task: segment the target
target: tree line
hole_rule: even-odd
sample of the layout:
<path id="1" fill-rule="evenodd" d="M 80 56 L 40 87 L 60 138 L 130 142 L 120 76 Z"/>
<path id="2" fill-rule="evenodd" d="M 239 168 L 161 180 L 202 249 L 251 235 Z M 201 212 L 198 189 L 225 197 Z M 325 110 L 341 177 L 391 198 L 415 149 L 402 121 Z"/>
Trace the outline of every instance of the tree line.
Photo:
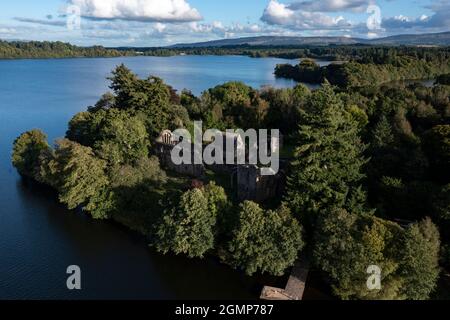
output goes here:
<path id="1" fill-rule="evenodd" d="M 352 45 L 300 45 L 266 46 L 250 45 L 246 44 L 215 47 L 128 47 L 106 48 L 101 46 L 81 47 L 62 42 L 16 41 L 0 41 L 0 59 L 29 58 L 55 58 L 88 57 L 148 56 L 172 56 L 184 54 L 189 55 L 239 55 L 260 58 L 270 57 L 288 59 L 314 59 L 334 61 L 353 61 L 365 64 L 393 64 L 400 56 L 407 56 L 417 60 L 434 61 L 437 56 L 448 58 L 450 47 L 440 47 L 436 48 L 430 47 L 398 46 L 399 47 L 358 44 Z"/>
<path id="2" fill-rule="evenodd" d="M 275 76 L 292 79 L 300 82 L 317 83 L 323 83 L 325 79 L 334 85 L 346 88 L 362 87 L 381 84 L 396 81 L 411 80 L 432 79 L 450 72 L 450 52 L 448 48 L 435 49 L 405 48 L 371 48 L 352 52 L 346 63 L 333 63 L 325 67 L 321 67 L 311 60 L 306 58 L 297 65 L 283 64 L 278 65 L 275 70 Z"/>
<path id="3" fill-rule="evenodd" d="M 72 45 L 68 43 L 58 42 L 49 42 L 47 41 L 43 42 L 33 41 L 29 42 L 15 41 L 0 41 L 0 59 L 34 58 L 62 58 L 85 57 L 115 57 L 131 55 L 134 53 L 127 51 L 121 51 L 114 49 L 108 49 L 101 46 L 85 47 L 80 47 Z"/>
<path id="4" fill-rule="evenodd" d="M 367 64 L 368 63 L 384 64 L 389 62 L 399 56 L 410 56 L 414 58 L 427 60 L 431 57 L 444 54 L 448 56 L 449 51 L 449 47 L 441 47 L 437 48 L 429 47 L 401 46 L 384 46 L 359 44 L 353 45 L 294 45 L 272 46 L 264 46 L 243 44 L 241 45 L 228 45 L 217 47 L 190 47 L 187 45 L 182 47 L 154 48 L 148 48 L 144 47 L 140 48 L 131 47 L 119 48 L 121 50 L 134 50 L 139 52 L 144 55 L 153 56 L 171 56 L 183 54 L 190 55 L 242 55 L 257 58 L 271 57 L 289 59 L 298 59 L 305 58 L 338 61 L 348 61 L 352 60 Z"/>

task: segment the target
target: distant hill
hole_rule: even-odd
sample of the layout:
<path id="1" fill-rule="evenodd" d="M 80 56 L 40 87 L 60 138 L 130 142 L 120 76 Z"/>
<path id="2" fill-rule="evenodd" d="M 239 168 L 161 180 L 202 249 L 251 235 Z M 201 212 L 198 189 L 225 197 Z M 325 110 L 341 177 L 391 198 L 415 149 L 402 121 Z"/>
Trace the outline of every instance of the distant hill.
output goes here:
<path id="1" fill-rule="evenodd" d="M 169 48 L 200 48 L 215 47 L 238 46 L 244 45 L 253 46 L 294 46 L 317 45 L 350 45 L 355 44 L 378 45 L 415 45 L 446 46 L 450 45 L 450 32 L 443 33 L 408 35 L 399 35 L 369 40 L 368 39 L 345 37 L 298 37 L 276 36 L 267 36 L 251 37 L 232 39 L 227 39 L 196 43 L 185 43 L 173 45 Z"/>
<path id="2" fill-rule="evenodd" d="M 199 48 L 206 47 L 214 47 L 237 46 L 241 45 L 260 46 L 291 46 L 314 45 L 323 45 L 338 44 L 342 45 L 347 44 L 351 44 L 364 43 L 363 39 L 350 38 L 346 37 L 299 37 L 277 36 L 260 36 L 258 37 L 252 37 L 232 39 L 228 39 L 204 42 L 188 44 L 188 43 L 173 45 L 172 48 L 195 47 Z"/>
<path id="3" fill-rule="evenodd" d="M 442 33 L 420 34 L 412 35 L 414 34 L 408 35 L 398 35 L 379 39 L 375 39 L 370 41 L 371 44 L 376 44 L 399 45 L 425 45 L 446 46 L 450 46 L 450 32 L 446 32 Z"/>

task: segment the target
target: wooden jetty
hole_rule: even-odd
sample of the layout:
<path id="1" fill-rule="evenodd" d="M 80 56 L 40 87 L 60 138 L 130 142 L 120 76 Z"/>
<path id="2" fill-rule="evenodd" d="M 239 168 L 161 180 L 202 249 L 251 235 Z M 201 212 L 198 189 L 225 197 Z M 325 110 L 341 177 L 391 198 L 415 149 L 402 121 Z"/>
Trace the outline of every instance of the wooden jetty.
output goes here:
<path id="1" fill-rule="evenodd" d="M 296 262 L 293 268 L 289 279 L 285 289 L 277 288 L 266 286 L 263 289 L 261 294 L 260 299 L 265 300 L 302 300 L 304 293 L 307 279 L 309 271 L 309 262 L 306 258 L 302 258 Z"/>

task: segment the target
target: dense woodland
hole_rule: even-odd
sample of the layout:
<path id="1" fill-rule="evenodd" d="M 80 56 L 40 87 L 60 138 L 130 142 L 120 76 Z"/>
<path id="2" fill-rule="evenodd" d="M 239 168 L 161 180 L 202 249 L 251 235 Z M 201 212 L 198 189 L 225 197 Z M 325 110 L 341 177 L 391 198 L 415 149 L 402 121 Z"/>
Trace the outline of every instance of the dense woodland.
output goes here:
<path id="1" fill-rule="evenodd" d="M 306 46 L 302 47 L 294 46 L 282 46 L 278 47 L 274 46 L 261 46 L 239 45 L 233 45 L 235 46 L 211 47 L 184 47 L 150 48 L 118 48 L 118 50 L 127 51 L 134 50 L 142 55 L 149 56 L 174 56 L 182 54 L 191 55 L 241 55 L 256 58 L 272 57 L 289 59 L 306 58 L 320 58 L 324 59 L 337 60 L 342 58 L 339 52 L 324 49 L 328 47 L 312 46 L 313 47 Z"/>
<path id="2" fill-rule="evenodd" d="M 418 58 L 425 58 L 447 52 L 448 57 L 449 48 L 445 47 L 426 47 L 404 46 L 397 47 L 389 46 L 366 45 L 362 44 L 358 45 L 336 45 L 324 46 L 313 45 L 291 46 L 266 46 L 244 45 L 233 45 L 217 47 L 177 47 L 155 48 L 145 48 L 125 47 L 117 49 L 127 51 L 134 50 L 144 55 L 153 56 L 171 56 L 183 54 L 192 55 L 243 55 L 256 58 L 271 57 L 291 59 L 307 58 L 340 61 L 348 61 L 352 60 L 364 63 L 384 63 L 391 59 L 396 58 L 401 55 L 406 55 Z"/>
<path id="3" fill-rule="evenodd" d="M 289 59 L 318 59 L 336 61 L 353 61 L 365 64 L 396 64 L 400 58 L 405 56 L 429 62 L 439 56 L 443 59 L 449 58 L 450 47 L 428 47 L 402 46 L 398 47 L 362 44 L 352 45 L 337 45 L 323 46 L 313 45 L 291 46 L 270 46 L 236 45 L 217 47 L 131 47 L 106 48 L 101 46 L 81 47 L 62 42 L 14 41 L 0 41 L 0 59 L 29 58 L 55 58 L 88 57 L 146 56 L 174 56 L 183 54 L 188 55 L 240 55 L 258 58 L 271 57 Z"/>
<path id="4" fill-rule="evenodd" d="M 334 63 L 325 67 L 321 67 L 313 61 L 309 59 L 305 59 L 297 65 L 283 64 L 277 66 L 275 72 L 276 76 L 293 79 L 300 82 L 317 83 L 321 83 L 326 80 L 332 84 L 345 88 L 349 88 L 362 87 L 381 84 L 396 81 L 426 79 L 432 79 L 450 72 L 450 48 L 432 49 L 428 48 L 416 49 L 404 47 L 406 48 L 373 48 L 357 50 L 351 53 L 347 63 Z"/>
<path id="5" fill-rule="evenodd" d="M 86 57 L 115 57 L 129 55 L 133 53 L 126 51 L 120 51 L 113 49 L 107 49 L 101 46 L 87 47 L 78 47 L 67 43 L 59 42 L 39 42 L 35 41 L 29 42 L 19 42 L 21 41 L 8 42 L 0 40 L 0 59 L 36 58 L 63 58 Z"/>
<path id="6" fill-rule="evenodd" d="M 319 58 L 336 60 L 341 57 L 339 52 L 332 52 L 319 47 L 315 48 L 281 47 L 255 47 L 246 45 L 212 48 L 145 48 L 133 47 L 105 48 L 101 46 L 87 47 L 81 47 L 72 45 L 68 43 L 59 42 L 17 41 L 0 41 L 0 59 L 35 58 L 62 58 L 85 57 L 107 57 L 130 56 L 174 56 L 183 54 L 190 55 L 242 55 L 256 58 L 267 57 L 275 57 L 291 59 L 300 58 Z"/>
<path id="7" fill-rule="evenodd" d="M 96 219 L 113 219 L 147 236 L 153 248 L 163 253 L 183 254 L 192 258 L 213 254 L 229 265 L 250 275 L 255 273 L 284 274 L 301 253 L 309 254 L 314 266 L 335 296 L 344 299 L 398 299 L 419 300 L 445 297 L 450 267 L 450 87 L 442 81 L 430 88 L 417 84 L 358 85 L 350 90 L 343 86 L 333 86 L 326 80 L 321 89 L 312 91 L 302 85 L 289 89 L 266 88 L 257 90 L 237 82 L 226 83 L 206 91 L 198 98 L 186 90 L 179 94 L 158 78 L 140 79 L 122 64 L 111 74 L 111 92 L 104 95 L 97 104 L 78 114 L 70 122 L 66 137 L 50 146 L 44 133 L 36 129 L 25 133 L 15 140 L 12 162 L 22 176 L 50 186 L 58 191 L 60 201 L 70 209 L 80 208 Z M 241 203 L 235 201 L 225 183 L 213 176 L 197 181 L 163 170 L 152 150 L 153 141 L 163 129 L 190 128 L 193 120 L 203 120 L 207 128 L 280 128 L 287 143 L 293 146 L 285 195 L 273 203 L 263 205 L 248 201 Z M 382 270 L 382 289 L 370 291 L 366 287 L 367 267 L 377 264 Z M 367 61 L 362 66 L 369 66 L 375 62 Z M 356 74 L 356 78 L 367 76 Z"/>

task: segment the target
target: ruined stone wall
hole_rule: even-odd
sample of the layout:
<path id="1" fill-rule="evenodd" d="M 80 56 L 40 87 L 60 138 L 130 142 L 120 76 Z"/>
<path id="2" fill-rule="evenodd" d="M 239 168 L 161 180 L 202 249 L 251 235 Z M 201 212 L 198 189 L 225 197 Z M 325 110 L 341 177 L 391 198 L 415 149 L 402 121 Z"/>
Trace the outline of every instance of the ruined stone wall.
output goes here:
<path id="1" fill-rule="evenodd" d="M 283 162 L 280 163 L 281 170 L 277 175 L 271 176 L 265 176 L 261 175 L 261 168 L 254 165 L 210 165 L 205 167 L 203 164 L 198 165 L 190 164 L 175 165 L 172 161 L 171 156 L 171 152 L 178 142 L 174 140 L 171 131 L 164 131 L 154 144 L 154 153 L 158 156 L 163 167 L 180 174 L 190 176 L 196 178 L 204 178 L 206 168 L 217 173 L 229 175 L 231 183 L 236 188 L 234 190 L 239 201 L 249 200 L 261 203 L 277 197 L 281 197 L 283 193 L 286 182 L 286 176 Z M 194 147 L 192 147 L 192 161 L 194 158 Z"/>
<path id="2" fill-rule="evenodd" d="M 160 160 L 162 166 L 170 170 L 183 175 L 186 175 L 197 178 L 203 177 L 205 174 L 205 168 L 202 164 L 198 165 L 194 164 L 185 164 L 177 165 L 173 163 L 171 156 L 172 149 L 176 146 L 165 144 L 159 143 L 155 143 L 154 151 Z"/>
<path id="3" fill-rule="evenodd" d="M 261 175 L 261 168 L 253 165 L 246 165 L 237 167 L 236 179 L 237 181 L 237 195 L 239 201 L 249 200 L 261 203 L 277 197 L 281 197 L 283 193 L 286 179 L 284 171 L 280 171 L 277 175 L 269 176 L 265 176 Z"/>

